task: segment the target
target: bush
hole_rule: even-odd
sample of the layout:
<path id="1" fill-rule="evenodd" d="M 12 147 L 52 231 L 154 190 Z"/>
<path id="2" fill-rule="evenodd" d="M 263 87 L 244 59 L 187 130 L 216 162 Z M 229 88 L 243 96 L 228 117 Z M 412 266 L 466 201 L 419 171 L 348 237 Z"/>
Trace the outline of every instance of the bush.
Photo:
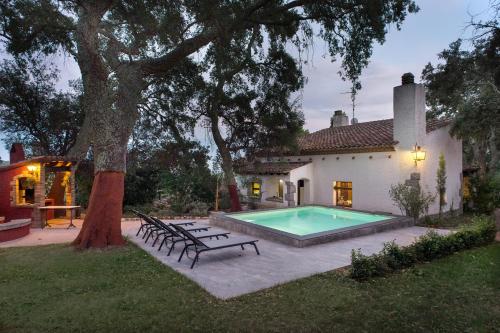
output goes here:
<path id="1" fill-rule="evenodd" d="M 416 259 L 421 262 L 429 261 L 439 257 L 441 253 L 442 244 L 441 244 L 443 236 L 441 236 L 435 231 L 431 230 L 426 234 L 418 239 L 415 243 L 411 245 L 414 248 Z"/>
<path id="2" fill-rule="evenodd" d="M 496 208 L 500 207 L 500 171 L 497 171 L 496 173 L 489 175 L 482 179 L 477 176 L 471 178 L 471 196 L 467 201 L 472 202 L 472 207 L 465 205 L 466 208 L 476 213 L 489 214 Z"/>
<path id="3" fill-rule="evenodd" d="M 350 273 L 351 277 L 358 280 L 362 280 L 371 277 L 382 276 L 386 274 L 389 268 L 383 259 L 382 256 L 378 255 L 366 256 L 362 254 L 360 249 L 356 250 L 353 249 L 351 255 L 351 260 L 352 260 Z"/>
<path id="4" fill-rule="evenodd" d="M 399 184 L 391 186 L 389 193 L 390 197 L 394 202 L 394 203 L 401 211 L 405 215 L 413 218 L 416 224 L 422 214 L 426 214 L 430 206 L 435 200 L 435 196 L 429 192 L 425 193 L 419 186 L 412 186 L 400 183 Z"/>
<path id="5" fill-rule="evenodd" d="M 393 241 L 388 243 L 384 243 L 384 247 L 382 251 L 382 256 L 384 257 L 388 267 L 393 270 L 403 269 L 412 266 L 416 261 L 416 257 L 413 248 L 409 247 L 401 247 Z"/>
<path id="6" fill-rule="evenodd" d="M 416 263 L 424 262 L 448 255 L 458 251 L 488 244 L 494 241 L 496 233 L 496 229 L 494 221 L 490 217 L 484 216 L 477 216 L 472 219 L 472 223 L 459 229 L 457 232 L 447 235 L 440 235 L 434 231 L 430 231 L 412 244 L 402 248 L 393 242 L 385 243 L 383 249 L 380 253 L 369 256 L 363 255 L 360 250 L 353 250 L 351 256 L 351 264 L 350 275 L 353 279 L 360 280 L 365 280 L 369 278 L 385 275 L 390 272 L 410 267 Z"/>

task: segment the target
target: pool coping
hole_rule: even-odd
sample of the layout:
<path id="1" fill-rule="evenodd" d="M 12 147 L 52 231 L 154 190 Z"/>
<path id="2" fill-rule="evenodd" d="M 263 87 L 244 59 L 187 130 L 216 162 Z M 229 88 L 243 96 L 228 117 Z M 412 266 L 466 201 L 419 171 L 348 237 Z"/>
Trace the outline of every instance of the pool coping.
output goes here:
<path id="1" fill-rule="evenodd" d="M 238 232 L 297 247 L 304 247 L 344 239 L 357 237 L 394 229 L 406 227 L 414 225 L 413 219 L 403 216 L 378 212 L 374 212 L 352 209 L 344 209 L 336 206 L 322 205 L 306 205 L 294 207 L 269 209 L 263 209 L 233 213 L 217 212 L 211 212 L 209 219 L 211 225 L 221 227 L 231 231 Z M 319 207 L 333 208 L 341 210 L 357 212 L 368 214 L 386 216 L 391 218 L 379 221 L 370 222 L 348 227 L 333 230 L 329 230 L 302 236 L 236 219 L 227 214 L 235 215 L 287 209 L 292 208 Z"/>

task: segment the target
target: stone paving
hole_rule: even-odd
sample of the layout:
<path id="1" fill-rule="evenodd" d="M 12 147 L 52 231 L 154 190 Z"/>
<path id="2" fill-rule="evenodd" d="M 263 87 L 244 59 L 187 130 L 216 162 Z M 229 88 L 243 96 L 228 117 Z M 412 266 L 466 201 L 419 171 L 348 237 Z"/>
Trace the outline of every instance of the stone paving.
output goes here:
<path id="1" fill-rule="evenodd" d="M 202 254 L 194 269 L 190 269 L 191 260 L 184 257 L 181 262 L 176 262 L 182 249 L 176 249 L 171 256 L 167 256 L 167 249 L 158 252 L 157 248 L 151 248 L 151 240 L 146 245 L 140 237 L 136 237 L 133 228 L 124 233 L 135 243 L 163 263 L 194 281 L 213 295 L 222 299 L 226 299 L 268 288 L 283 283 L 336 269 L 350 264 L 351 250 L 360 248 L 364 254 L 371 254 L 381 250 L 384 242 L 395 240 L 399 245 L 407 245 L 411 243 L 418 237 L 426 233 L 429 229 L 420 227 L 409 227 L 380 233 L 303 248 L 298 248 L 259 239 L 258 245 L 261 255 L 257 255 L 250 245 L 243 251 L 236 247 Z M 438 233 L 447 233 L 447 230 L 439 230 Z M 232 235 L 242 235 L 233 232 Z"/>

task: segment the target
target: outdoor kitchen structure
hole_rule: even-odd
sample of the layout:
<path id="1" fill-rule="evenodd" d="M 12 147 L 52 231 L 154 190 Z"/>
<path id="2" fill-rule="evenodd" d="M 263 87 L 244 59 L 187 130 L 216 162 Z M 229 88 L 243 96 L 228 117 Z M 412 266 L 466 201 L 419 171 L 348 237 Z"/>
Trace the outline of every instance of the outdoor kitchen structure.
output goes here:
<path id="1" fill-rule="evenodd" d="M 69 209 L 57 210 L 42 208 L 48 206 L 74 206 L 75 198 L 75 163 L 67 158 L 56 156 L 41 156 L 25 159 L 24 147 L 18 143 L 14 143 L 10 150 L 10 163 L 0 165 L 0 241 L 8 240 L 21 237 L 28 233 L 30 227 L 43 228 L 48 220 L 60 217 L 69 217 L 72 213 Z"/>

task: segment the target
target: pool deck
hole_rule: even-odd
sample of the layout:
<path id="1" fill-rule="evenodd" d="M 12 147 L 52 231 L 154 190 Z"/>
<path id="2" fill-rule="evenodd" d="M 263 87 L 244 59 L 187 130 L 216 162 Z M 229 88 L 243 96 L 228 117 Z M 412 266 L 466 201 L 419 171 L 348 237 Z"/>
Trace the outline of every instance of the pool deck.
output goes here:
<path id="1" fill-rule="evenodd" d="M 177 262 L 181 249 L 176 249 L 169 258 L 165 249 L 160 252 L 151 247 L 151 241 L 146 245 L 140 237 L 136 237 L 133 229 L 124 232 L 130 240 L 152 255 L 161 262 L 194 281 L 214 296 L 222 299 L 226 299 L 254 292 L 298 279 L 325 272 L 350 265 L 351 250 L 360 248 L 364 254 L 372 254 L 381 250 L 384 242 L 395 240 L 399 245 L 407 245 L 411 243 L 418 237 L 426 233 L 429 229 L 421 227 L 408 227 L 355 238 L 301 248 L 260 239 L 257 245 L 262 255 L 258 256 L 250 245 L 244 252 L 238 248 L 231 248 L 202 254 L 194 269 L 190 269 L 191 260 L 184 257 L 181 263 Z M 448 233 L 448 230 L 436 230 L 442 234 Z M 233 231 L 232 235 L 241 235 Z M 204 221 L 197 224 L 208 223 Z"/>

